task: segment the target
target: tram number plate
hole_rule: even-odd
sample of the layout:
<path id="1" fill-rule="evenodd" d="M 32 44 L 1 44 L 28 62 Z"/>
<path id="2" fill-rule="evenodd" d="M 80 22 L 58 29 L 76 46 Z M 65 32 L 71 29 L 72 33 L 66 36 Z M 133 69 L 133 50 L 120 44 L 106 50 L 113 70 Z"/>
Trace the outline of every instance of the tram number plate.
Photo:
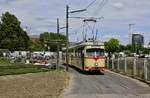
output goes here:
<path id="1" fill-rule="evenodd" d="M 95 46 L 91 46 L 94 48 L 100 47 L 97 45 L 93 45 Z"/>
<path id="2" fill-rule="evenodd" d="M 93 42 L 94 45 L 98 45 L 98 42 L 96 41 Z"/>

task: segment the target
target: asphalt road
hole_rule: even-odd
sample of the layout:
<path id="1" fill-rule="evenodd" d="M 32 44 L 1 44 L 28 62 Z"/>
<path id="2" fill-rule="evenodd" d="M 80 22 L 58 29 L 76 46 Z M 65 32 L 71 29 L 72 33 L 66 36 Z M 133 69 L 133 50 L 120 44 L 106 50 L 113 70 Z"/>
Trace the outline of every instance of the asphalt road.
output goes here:
<path id="1" fill-rule="evenodd" d="M 129 78 L 115 73 L 109 71 L 105 71 L 104 74 L 100 73 L 83 73 L 79 70 L 75 68 L 70 68 L 70 72 L 72 77 L 71 78 L 69 86 L 65 91 L 61 97 L 66 98 L 150 98 L 150 87 L 146 84 L 134 79 Z"/>

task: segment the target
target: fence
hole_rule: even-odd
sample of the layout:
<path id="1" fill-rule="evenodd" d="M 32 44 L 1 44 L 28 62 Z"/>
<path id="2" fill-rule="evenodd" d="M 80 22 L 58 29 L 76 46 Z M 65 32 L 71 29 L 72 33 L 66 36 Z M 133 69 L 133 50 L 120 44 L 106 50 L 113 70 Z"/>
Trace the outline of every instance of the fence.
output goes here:
<path id="1" fill-rule="evenodd" d="M 116 72 L 127 75 L 131 76 L 135 78 L 143 80 L 147 82 L 150 82 L 150 58 L 143 58 L 127 57 L 123 57 L 125 58 L 121 58 L 113 59 L 115 58 L 107 59 L 107 67 L 113 71 Z"/>
<path id="2" fill-rule="evenodd" d="M 148 69 L 147 71 L 148 77 L 148 81 L 150 81 L 150 57 L 148 60 L 148 67 L 147 65 Z"/>

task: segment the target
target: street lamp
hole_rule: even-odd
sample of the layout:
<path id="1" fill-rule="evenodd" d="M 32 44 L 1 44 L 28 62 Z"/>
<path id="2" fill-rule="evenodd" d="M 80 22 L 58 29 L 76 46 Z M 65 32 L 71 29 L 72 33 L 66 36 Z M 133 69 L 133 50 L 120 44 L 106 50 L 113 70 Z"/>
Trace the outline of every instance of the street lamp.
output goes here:
<path id="1" fill-rule="evenodd" d="M 69 71 L 69 66 L 68 68 L 69 60 L 68 52 L 69 44 L 69 36 L 68 32 L 69 28 L 69 24 L 68 20 L 69 18 L 69 14 L 72 14 L 73 13 L 86 11 L 86 9 L 76 10 L 73 11 L 69 11 L 69 7 L 70 6 L 66 5 L 66 71 Z"/>
<path id="2" fill-rule="evenodd" d="M 86 9 L 83 9 L 79 10 L 71 11 L 68 13 L 73 13 L 86 11 Z"/>
<path id="3" fill-rule="evenodd" d="M 59 30 L 62 29 L 67 28 L 65 27 L 60 27 Z"/>

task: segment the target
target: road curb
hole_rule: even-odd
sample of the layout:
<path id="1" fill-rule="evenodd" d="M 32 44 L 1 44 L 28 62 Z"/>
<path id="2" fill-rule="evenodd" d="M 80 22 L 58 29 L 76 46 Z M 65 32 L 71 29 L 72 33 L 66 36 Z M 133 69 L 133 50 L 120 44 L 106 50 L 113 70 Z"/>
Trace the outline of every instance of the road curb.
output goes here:
<path id="1" fill-rule="evenodd" d="M 68 95 L 72 88 L 73 83 L 73 79 L 74 75 L 70 73 L 68 73 L 69 75 L 69 81 L 67 81 L 66 86 L 62 92 L 62 93 L 59 98 L 66 98 L 66 95 Z"/>

